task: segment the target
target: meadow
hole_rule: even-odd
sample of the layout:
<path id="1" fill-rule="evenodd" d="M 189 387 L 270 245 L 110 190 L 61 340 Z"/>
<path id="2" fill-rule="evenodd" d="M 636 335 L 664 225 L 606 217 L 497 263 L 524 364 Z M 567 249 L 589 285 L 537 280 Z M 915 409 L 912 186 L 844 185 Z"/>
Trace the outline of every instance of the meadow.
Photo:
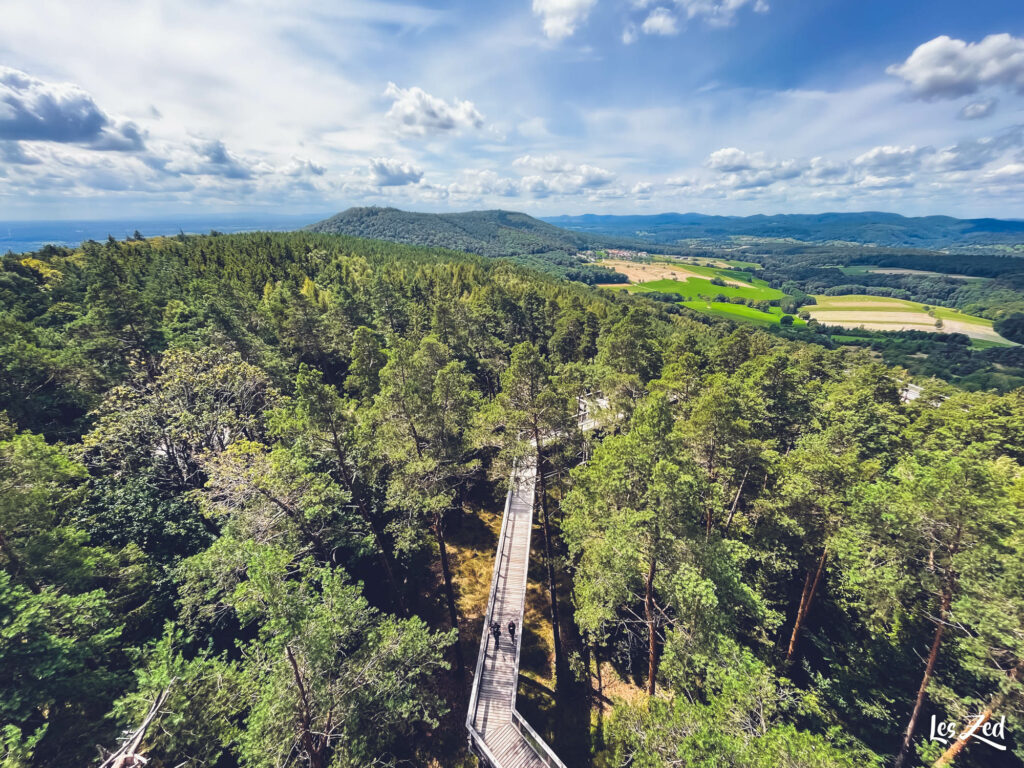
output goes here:
<path id="1" fill-rule="evenodd" d="M 603 260 L 600 264 L 627 275 L 631 282 L 627 289 L 633 292 L 675 293 L 689 300 L 704 298 L 711 299 L 720 295 L 730 299 L 736 297 L 758 301 L 781 300 L 785 295 L 782 291 L 772 288 L 766 281 L 754 278 L 750 273 L 691 264 L 680 264 L 664 262 L 638 263 L 616 260 Z M 717 277 L 725 285 L 717 285 L 710 282 Z"/>
<path id="2" fill-rule="evenodd" d="M 734 304 L 727 302 L 718 302 L 702 300 L 691 300 L 682 302 L 683 306 L 709 315 L 748 322 L 762 326 L 780 325 L 784 312 L 778 307 L 770 307 L 768 312 L 763 312 L 755 308 L 740 304 Z M 799 317 L 793 316 L 793 326 L 803 326 L 807 323 Z"/>
<path id="3" fill-rule="evenodd" d="M 962 333 L 976 340 L 1004 345 L 1013 345 L 993 329 L 991 320 L 965 314 L 955 309 L 927 305 L 917 302 L 899 299 L 866 295 L 828 296 L 815 296 L 817 304 L 805 307 L 813 318 L 826 325 L 886 331 L 912 330 L 951 333 Z"/>

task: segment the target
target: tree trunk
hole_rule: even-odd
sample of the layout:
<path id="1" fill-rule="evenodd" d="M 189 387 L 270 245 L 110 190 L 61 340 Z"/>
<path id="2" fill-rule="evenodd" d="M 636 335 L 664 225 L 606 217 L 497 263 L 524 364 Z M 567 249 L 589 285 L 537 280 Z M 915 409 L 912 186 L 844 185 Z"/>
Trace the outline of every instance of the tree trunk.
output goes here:
<path id="1" fill-rule="evenodd" d="M 546 496 L 546 488 L 539 443 L 536 458 L 536 473 L 538 481 L 537 497 L 541 508 L 548 587 L 550 598 L 550 609 L 553 633 L 553 643 L 555 660 L 556 684 L 559 674 L 563 669 L 563 654 L 561 642 L 558 606 L 550 527 Z"/>
<path id="2" fill-rule="evenodd" d="M 985 724 L 991 717 L 995 710 L 1001 707 L 1006 697 L 1005 693 L 1000 693 L 991 698 L 986 708 L 976 720 L 971 724 L 970 733 L 972 733 Z M 963 739 L 957 738 L 934 764 L 932 768 L 943 768 L 951 763 L 967 744 L 969 740 L 969 736 Z M 1010 672 L 1009 678 L 1011 682 L 1015 682 L 1024 668 L 1024 660 Z"/>
<path id="3" fill-rule="evenodd" d="M 792 661 L 799 633 L 809 611 L 821 578 L 827 555 L 827 545 L 823 550 L 819 560 L 813 582 L 810 582 L 810 571 L 808 574 L 794 626 L 785 659 L 787 664 Z M 810 586 L 808 591 L 809 582 Z"/>
<path id="4" fill-rule="evenodd" d="M 285 645 L 286 654 L 292 668 L 299 694 L 301 706 L 298 715 L 301 741 L 308 754 L 310 768 L 325 768 L 326 762 L 323 744 L 317 745 L 314 741 L 310 706 L 305 687 L 294 656 L 290 646 Z"/>
<path id="5" fill-rule="evenodd" d="M 442 570 L 445 586 L 445 592 L 451 626 L 456 630 L 456 640 L 454 647 L 457 667 L 460 679 L 465 679 L 465 667 L 459 635 L 459 624 L 449 563 L 441 518 L 440 514 L 435 514 L 434 525 L 433 525 L 439 548 Z"/>
<path id="6" fill-rule="evenodd" d="M 725 525 L 724 532 L 727 533 L 730 527 L 739 503 L 744 485 L 749 474 L 749 468 L 745 470 L 745 471 L 738 488 L 731 507 L 728 518 Z"/>
<path id="7" fill-rule="evenodd" d="M 899 752 L 894 763 L 894 768 L 901 768 L 906 758 L 922 707 L 928 685 L 932 676 L 938 656 L 945 625 L 945 620 L 952 600 L 952 581 L 949 582 L 943 594 L 933 641 L 915 703 Z"/>
<path id="8" fill-rule="evenodd" d="M 654 609 L 653 585 L 656 563 L 653 553 L 650 558 L 649 567 L 645 585 L 645 612 L 648 625 L 648 644 L 649 658 L 647 695 L 654 696 L 656 688 L 657 659 L 656 650 L 656 617 Z"/>

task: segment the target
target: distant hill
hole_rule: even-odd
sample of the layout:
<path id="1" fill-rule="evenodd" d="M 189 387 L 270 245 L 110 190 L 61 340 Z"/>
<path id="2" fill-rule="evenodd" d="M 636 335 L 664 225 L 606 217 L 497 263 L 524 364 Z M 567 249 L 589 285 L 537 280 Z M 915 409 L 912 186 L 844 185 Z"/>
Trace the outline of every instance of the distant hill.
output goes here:
<path id="1" fill-rule="evenodd" d="M 360 207 L 350 209 L 307 227 L 312 232 L 334 233 L 420 245 L 448 248 L 493 257 L 561 251 L 572 253 L 587 246 L 588 238 L 578 233 L 571 232 L 522 213 L 498 210 L 443 214 L 410 212 L 388 207 Z"/>
<path id="2" fill-rule="evenodd" d="M 843 241 L 888 246 L 939 249 L 968 245 L 977 246 L 1011 245 L 1024 243 L 1024 220 L 960 219 L 945 216 L 909 217 L 882 212 L 761 215 L 742 217 L 670 213 L 641 216 L 592 215 L 545 217 L 544 221 L 583 235 L 639 239 L 651 243 L 670 244 L 689 239 L 722 239 L 735 236 L 790 238 L 805 241 Z"/>
<path id="3" fill-rule="evenodd" d="M 493 257 L 502 257 L 555 274 L 588 283 L 625 281 L 625 277 L 606 269 L 586 264 L 576 255 L 578 250 L 586 249 L 595 237 L 565 230 L 522 213 L 498 210 L 443 214 L 410 212 L 388 207 L 360 207 L 350 209 L 305 228 L 313 232 L 348 235 L 416 245 L 440 247 Z"/>

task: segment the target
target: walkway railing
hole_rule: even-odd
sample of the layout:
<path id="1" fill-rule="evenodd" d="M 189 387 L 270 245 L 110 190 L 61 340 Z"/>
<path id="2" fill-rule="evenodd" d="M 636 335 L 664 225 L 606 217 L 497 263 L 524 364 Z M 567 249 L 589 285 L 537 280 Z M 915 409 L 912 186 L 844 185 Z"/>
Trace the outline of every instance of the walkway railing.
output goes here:
<path id="1" fill-rule="evenodd" d="M 499 578 L 507 570 L 512 553 L 509 524 L 511 507 L 516 493 L 525 491 L 530 503 L 528 517 L 522 520 L 527 526 L 525 557 L 521 587 L 522 600 L 518 606 L 518 626 L 520 630 L 520 642 L 515 643 L 515 666 L 509 705 L 511 717 L 510 723 L 536 755 L 537 764 L 554 768 L 567 768 L 542 738 L 516 709 L 521 640 L 524 626 L 525 600 L 535 497 L 537 467 L 530 465 L 521 474 L 518 467 L 513 469 L 506 498 L 487 607 L 481 632 L 481 640 L 466 721 L 470 750 L 491 768 L 505 768 L 489 747 L 477 723 L 480 693 L 488 646 L 488 629 L 492 623 Z M 530 488 L 519 487 L 528 483 Z"/>
<path id="2" fill-rule="evenodd" d="M 481 642 L 475 669 L 466 723 L 469 735 L 470 751 L 486 758 L 491 765 L 498 768 L 497 761 L 487 748 L 482 735 L 475 726 L 479 699 L 479 694 L 488 641 L 487 632 L 492 620 L 493 610 L 498 581 L 506 555 L 506 533 L 510 516 L 509 511 L 517 483 L 517 472 L 514 466 L 510 479 L 503 514 L 488 601 L 481 630 Z M 522 627 L 521 619 L 519 626 Z"/>

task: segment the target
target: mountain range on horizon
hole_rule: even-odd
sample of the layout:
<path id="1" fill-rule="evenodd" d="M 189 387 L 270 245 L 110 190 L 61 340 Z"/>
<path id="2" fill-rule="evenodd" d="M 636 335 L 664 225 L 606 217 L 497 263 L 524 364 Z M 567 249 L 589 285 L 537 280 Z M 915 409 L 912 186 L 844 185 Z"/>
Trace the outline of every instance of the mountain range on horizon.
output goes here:
<path id="1" fill-rule="evenodd" d="M 666 213 L 650 215 L 611 215 L 589 214 L 570 216 L 541 217 L 545 221 L 574 232 L 638 239 L 661 244 L 693 239 L 720 239 L 739 236 L 785 238 L 814 242 L 842 241 L 883 246 L 940 249 L 961 245 L 991 245 L 1019 243 L 1024 235 L 1024 220 L 987 218 L 963 219 L 947 216 L 908 217 L 895 213 L 866 211 L 849 213 L 827 212 L 816 214 L 759 214 L 747 216 L 729 216 L 694 213 Z"/>
<path id="2" fill-rule="evenodd" d="M 810 242 L 840 241 L 868 245 L 930 249 L 945 249 L 961 246 L 997 246 L 1017 244 L 1024 238 L 1024 220 L 983 219 L 962 219 L 946 216 L 906 217 L 896 213 L 876 212 L 727 216 L 692 213 L 666 213 L 651 215 L 613 215 L 593 214 L 534 217 L 517 211 L 491 210 L 450 213 L 428 213 L 373 206 L 354 207 L 307 227 L 309 231 L 342 234 L 420 245 L 450 248 L 495 257 L 560 251 L 570 253 L 587 248 L 650 244 L 674 245 L 691 240 L 720 240 L 735 237 L 786 238 Z"/>

